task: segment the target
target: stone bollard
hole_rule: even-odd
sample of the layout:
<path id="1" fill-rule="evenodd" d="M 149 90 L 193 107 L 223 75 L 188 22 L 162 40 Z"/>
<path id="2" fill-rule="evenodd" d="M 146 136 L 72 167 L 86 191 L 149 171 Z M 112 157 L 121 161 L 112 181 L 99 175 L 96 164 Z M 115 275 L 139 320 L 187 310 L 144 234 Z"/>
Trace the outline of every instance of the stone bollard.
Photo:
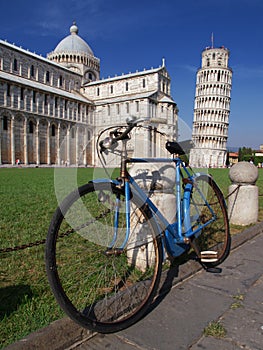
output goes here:
<path id="1" fill-rule="evenodd" d="M 137 184 L 148 194 L 153 183 L 155 188 L 150 197 L 151 201 L 157 206 L 160 211 L 167 219 L 169 223 L 173 223 L 175 221 L 176 213 L 176 198 L 174 193 L 175 179 L 175 165 L 168 163 L 159 163 L 155 166 L 153 163 L 141 164 L 137 163 L 131 168 L 130 173 L 136 180 Z M 127 251 L 127 256 L 130 264 L 133 264 L 142 271 L 153 264 L 154 254 L 153 246 L 151 242 L 151 235 L 149 232 L 149 227 L 147 222 L 140 221 L 140 225 L 138 225 L 139 216 L 137 212 L 136 214 L 131 216 L 131 234 L 128 246 L 132 248 Z M 147 251 L 144 244 L 142 249 L 140 246 L 140 242 L 145 243 L 148 239 Z M 136 241 L 136 247 L 133 247 Z"/>
<path id="2" fill-rule="evenodd" d="M 232 183 L 229 187 L 228 213 L 230 223 L 240 225 L 248 225 L 257 222 L 258 218 L 258 188 L 255 184 L 257 180 L 258 176 L 258 170 L 256 166 L 248 162 L 240 162 L 234 165 L 233 165 L 229 172 L 229 176 Z"/>

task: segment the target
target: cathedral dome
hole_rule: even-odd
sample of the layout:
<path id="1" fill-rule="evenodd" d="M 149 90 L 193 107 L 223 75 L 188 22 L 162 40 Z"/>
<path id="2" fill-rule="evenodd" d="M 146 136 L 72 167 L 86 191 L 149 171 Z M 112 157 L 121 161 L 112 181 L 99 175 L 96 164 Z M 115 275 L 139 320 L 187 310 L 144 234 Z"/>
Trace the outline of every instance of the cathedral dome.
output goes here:
<path id="1" fill-rule="evenodd" d="M 75 22 L 73 22 L 73 24 L 70 28 L 70 32 L 71 34 L 66 37 L 62 40 L 59 43 L 56 47 L 53 53 L 83 53 L 92 56 L 94 56 L 93 52 L 89 46 L 78 34 L 78 27 L 77 27 Z"/>

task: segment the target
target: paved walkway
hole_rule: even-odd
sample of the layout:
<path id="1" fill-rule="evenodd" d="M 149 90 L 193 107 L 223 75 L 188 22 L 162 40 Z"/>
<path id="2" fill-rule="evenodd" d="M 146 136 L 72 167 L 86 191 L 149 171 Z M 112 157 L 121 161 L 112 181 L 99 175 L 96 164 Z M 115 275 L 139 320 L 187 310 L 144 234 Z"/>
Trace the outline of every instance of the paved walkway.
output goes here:
<path id="1" fill-rule="evenodd" d="M 167 281 L 174 281 L 168 287 L 167 293 L 161 295 L 148 315 L 138 323 L 127 329 L 118 333 L 108 335 L 92 334 L 75 325 L 68 319 L 56 322 L 35 334 L 6 348 L 10 350 L 35 349 L 54 349 L 99 350 L 103 349 L 114 350 L 205 350 L 238 350 L 242 349 L 251 350 L 263 350 L 263 222 L 248 230 L 244 231 L 235 238 L 233 243 L 234 249 L 227 260 L 221 265 L 222 273 L 209 273 L 202 270 L 197 272 L 198 266 L 191 262 L 185 266 L 180 266 L 178 270 L 171 271 Z M 214 326 L 210 328 L 213 335 L 205 336 L 202 332 L 213 322 Z M 216 329 L 225 331 L 224 337 L 216 337 Z"/>

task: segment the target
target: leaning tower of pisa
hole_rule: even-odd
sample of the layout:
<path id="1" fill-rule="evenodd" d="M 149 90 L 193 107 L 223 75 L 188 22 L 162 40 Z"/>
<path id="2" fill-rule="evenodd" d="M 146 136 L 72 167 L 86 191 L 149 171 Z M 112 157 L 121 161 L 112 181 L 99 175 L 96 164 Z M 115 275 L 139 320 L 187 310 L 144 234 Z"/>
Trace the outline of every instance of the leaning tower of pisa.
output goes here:
<path id="1" fill-rule="evenodd" d="M 228 66 L 229 50 L 223 47 L 218 48 L 208 47 L 202 53 L 202 63 L 201 68 L 197 71 L 194 115 L 192 135 L 192 139 L 194 146 L 190 154 L 190 164 L 194 167 L 225 167 L 227 151 L 226 146 L 228 135 L 228 131 L 230 108 L 230 99 L 232 79 L 232 70 Z"/>

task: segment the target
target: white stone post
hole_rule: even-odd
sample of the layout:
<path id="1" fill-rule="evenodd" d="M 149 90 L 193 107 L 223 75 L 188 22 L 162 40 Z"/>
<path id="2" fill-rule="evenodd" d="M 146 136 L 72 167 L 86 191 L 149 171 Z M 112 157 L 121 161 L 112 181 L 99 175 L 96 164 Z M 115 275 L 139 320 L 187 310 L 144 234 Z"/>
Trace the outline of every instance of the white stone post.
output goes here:
<path id="1" fill-rule="evenodd" d="M 256 166 L 248 162 L 239 162 L 230 168 L 229 176 L 232 183 L 229 187 L 228 212 L 230 223 L 238 225 L 248 225 L 257 222 L 258 218 L 258 187 L 255 185 L 258 177 L 258 170 Z"/>
<path id="2" fill-rule="evenodd" d="M 155 183 L 155 188 L 150 197 L 151 200 L 170 223 L 174 223 L 176 215 L 176 197 L 174 193 L 175 179 L 175 165 L 168 163 L 162 163 L 156 164 L 149 163 L 147 164 L 143 163 L 141 164 L 137 163 L 131 168 L 130 173 L 136 180 L 137 184 L 143 189 L 145 193 L 149 195 L 151 186 L 151 184 Z M 141 219 L 139 211 L 134 213 L 133 208 L 131 210 L 131 232 L 129 242 L 129 248 L 127 255 L 130 264 L 134 264 L 138 268 L 143 271 L 153 264 L 154 252 L 151 233 L 149 231 L 149 224 Z M 147 250 L 144 243 L 148 240 Z M 140 241 L 142 245 L 140 248 Z"/>

